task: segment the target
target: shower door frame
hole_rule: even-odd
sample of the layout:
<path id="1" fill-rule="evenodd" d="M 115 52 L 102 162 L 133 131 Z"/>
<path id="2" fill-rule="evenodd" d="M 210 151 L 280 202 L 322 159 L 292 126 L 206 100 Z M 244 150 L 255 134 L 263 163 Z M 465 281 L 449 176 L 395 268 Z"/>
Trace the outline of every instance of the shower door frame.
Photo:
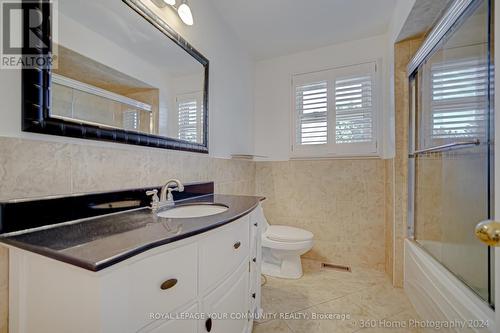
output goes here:
<path id="1" fill-rule="evenodd" d="M 495 247 L 495 260 L 494 264 L 495 270 L 495 279 L 494 283 L 495 289 L 495 299 L 498 303 L 500 300 L 500 247 Z M 495 167 L 493 170 L 496 175 L 500 175 L 500 145 L 494 145 L 494 163 Z M 494 36 L 493 45 L 500 45 L 500 25 L 494 24 Z M 496 84 L 494 88 L 494 106 L 500 106 L 500 85 Z M 494 22 L 499 22 L 500 18 L 500 5 L 493 4 L 493 9 L 492 13 Z M 500 137 L 500 117 L 493 117 L 495 137 Z M 494 198 L 494 212 L 500 212 L 500 195 L 496 195 Z M 500 193 L 500 177 L 496 177 L 493 186 L 494 193 Z M 493 56 L 492 59 L 494 64 L 500 64 L 500 52 L 493 52 Z M 495 311 L 497 328 L 500 327 L 500 311 Z M 495 78 L 500 76 L 500 68 L 495 65 L 494 74 Z M 494 214 L 494 218 L 498 221 L 500 218 L 499 214 Z"/>

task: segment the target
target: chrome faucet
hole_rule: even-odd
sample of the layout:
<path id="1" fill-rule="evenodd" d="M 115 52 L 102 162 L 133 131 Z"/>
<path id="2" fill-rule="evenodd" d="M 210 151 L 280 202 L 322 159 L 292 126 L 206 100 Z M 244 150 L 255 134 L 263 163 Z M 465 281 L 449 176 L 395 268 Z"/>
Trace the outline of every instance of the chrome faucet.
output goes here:
<path id="1" fill-rule="evenodd" d="M 183 184 L 177 179 L 168 180 L 161 190 L 160 198 L 158 198 L 158 190 L 154 189 L 145 193 L 149 196 L 152 196 L 152 202 L 150 207 L 154 212 L 164 207 L 169 207 L 174 206 L 174 202 L 172 192 L 175 191 L 183 192 L 184 188 Z M 173 183 L 175 183 L 177 187 L 170 187 L 168 186 Z"/>

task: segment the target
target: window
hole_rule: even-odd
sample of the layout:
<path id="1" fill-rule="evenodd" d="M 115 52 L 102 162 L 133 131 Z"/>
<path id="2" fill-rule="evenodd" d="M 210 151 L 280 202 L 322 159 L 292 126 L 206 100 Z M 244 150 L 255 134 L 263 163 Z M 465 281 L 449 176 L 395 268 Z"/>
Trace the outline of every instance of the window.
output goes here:
<path id="1" fill-rule="evenodd" d="M 129 130 L 138 130 L 139 128 L 139 114 L 137 110 L 130 110 L 132 109 L 125 111 L 123 114 L 123 128 Z"/>
<path id="2" fill-rule="evenodd" d="M 476 59 L 463 60 L 435 64 L 431 66 L 431 127 L 430 137 L 432 141 L 462 138 L 482 138 L 486 136 L 487 124 L 487 102 L 488 76 L 487 64 Z"/>
<path id="3" fill-rule="evenodd" d="M 376 63 L 358 65 L 345 67 L 312 73 L 297 75 L 293 77 L 294 96 L 294 127 L 292 150 L 292 157 L 319 157 L 341 155 L 373 155 L 377 153 L 377 139 L 376 122 L 378 106 L 376 90 Z"/>
<path id="4" fill-rule="evenodd" d="M 188 94 L 177 97 L 178 121 L 178 138 L 186 141 L 199 143 L 203 143 L 203 116 L 202 93 L 198 94 Z"/>
<path id="5" fill-rule="evenodd" d="M 197 127 L 198 119 L 198 107 L 196 99 L 192 99 L 188 100 L 183 100 L 178 103 L 178 127 L 179 125 L 178 137 L 179 139 L 194 142 L 198 142 L 198 132 Z"/>

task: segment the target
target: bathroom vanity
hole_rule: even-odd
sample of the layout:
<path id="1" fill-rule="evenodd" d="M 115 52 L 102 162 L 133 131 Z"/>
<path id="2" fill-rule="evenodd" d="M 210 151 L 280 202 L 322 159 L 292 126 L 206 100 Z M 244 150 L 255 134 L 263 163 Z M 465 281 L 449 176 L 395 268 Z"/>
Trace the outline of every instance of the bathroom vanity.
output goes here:
<path id="1" fill-rule="evenodd" d="M 260 197 L 230 196 L 199 193 L 193 197 L 175 201 L 175 207 L 214 205 L 228 207 L 224 212 L 207 216 L 196 217 L 164 218 L 144 207 L 53 225 L 36 227 L 32 232 L 17 231 L 6 233 L 0 240 L 10 248 L 10 328 L 11 333 L 104 332 L 116 333 L 137 332 L 174 332 L 178 333 L 207 332 L 233 333 L 251 332 L 254 316 L 260 309 L 261 216 Z M 120 206 L 121 200 L 108 203 L 109 208 Z M 4 206 L 4 219 L 8 215 Z M 99 203 L 100 208 L 107 203 Z M 8 224 L 2 223 L 8 230 Z"/>

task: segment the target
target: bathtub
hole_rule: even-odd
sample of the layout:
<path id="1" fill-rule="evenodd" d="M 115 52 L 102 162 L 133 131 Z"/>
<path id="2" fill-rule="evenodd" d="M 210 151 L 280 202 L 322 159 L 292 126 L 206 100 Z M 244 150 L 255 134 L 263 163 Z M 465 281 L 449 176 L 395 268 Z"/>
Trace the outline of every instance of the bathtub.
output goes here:
<path id="1" fill-rule="evenodd" d="M 493 333 L 497 332 L 495 325 L 495 312 L 473 292 L 457 278 L 426 252 L 416 243 L 416 242 L 406 239 L 405 244 L 404 285 L 405 291 L 422 320 L 436 322 L 451 322 L 464 324 L 467 328 L 450 328 L 440 329 L 439 332 L 489 332 Z"/>

